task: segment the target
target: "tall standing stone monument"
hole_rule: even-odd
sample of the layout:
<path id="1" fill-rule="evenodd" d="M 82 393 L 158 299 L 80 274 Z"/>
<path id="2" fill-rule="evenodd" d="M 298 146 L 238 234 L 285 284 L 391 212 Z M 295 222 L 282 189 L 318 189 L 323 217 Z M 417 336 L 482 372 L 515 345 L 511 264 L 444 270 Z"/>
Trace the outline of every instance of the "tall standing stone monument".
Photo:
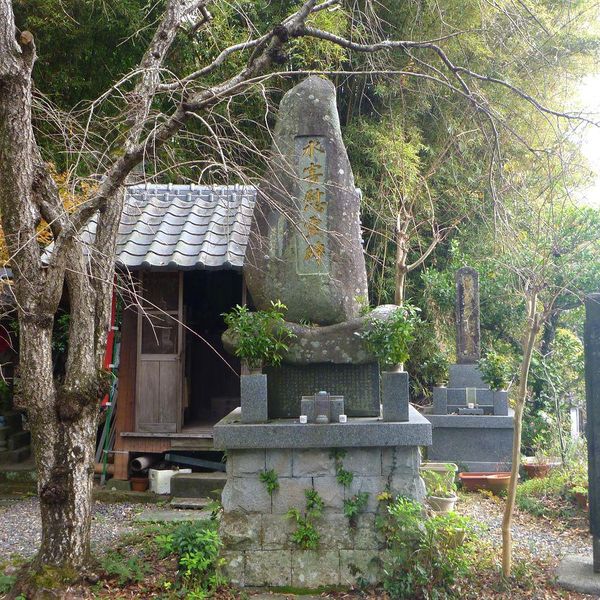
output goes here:
<path id="1" fill-rule="evenodd" d="M 294 323 L 305 321 L 320 325 L 341 323 L 359 315 L 358 297 L 367 298 L 367 281 L 360 226 L 360 193 L 355 188 L 353 175 L 341 134 L 334 86 L 329 80 L 312 75 L 290 90 L 282 100 L 274 136 L 273 151 L 268 176 L 257 201 L 254 226 L 251 233 L 244 270 L 248 288 L 258 309 L 269 309 L 271 301 L 281 300 L 287 307 L 287 318 Z"/>
<path id="2" fill-rule="evenodd" d="M 514 425 L 512 413 L 508 405 L 508 392 L 499 390 L 492 390 L 483 382 L 477 363 L 481 356 L 480 345 L 480 314 L 478 272 L 470 267 L 463 267 L 456 272 L 456 299 L 455 303 L 456 325 L 456 347 L 457 363 L 449 367 L 449 387 L 436 387 L 433 391 L 433 413 L 429 418 L 433 426 L 433 443 L 428 455 L 431 460 L 455 462 L 464 465 L 472 471 L 500 471 L 508 469 L 511 461 L 512 443 Z"/>
<path id="3" fill-rule="evenodd" d="M 584 331 L 585 373 L 587 424 L 586 432 L 588 451 L 588 496 L 590 529 L 592 536 L 592 555 L 569 555 L 564 557 L 558 569 L 558 582 L 563 588 L 600 597 L 600 293 L 589 294 L 586 300 L 586 317 Z"/>
<path id="4" fill-rule="evenodd" d="M 457 364 L 475 364 L 481 358 L 480 349 L 480 326 L 479 303 L 479 291 L 478 274 L 476 270 L 470 267 L 463 267 L 456 272 L 456 320 L 457 342 Z"/>
<path id="5" fill-rule="evenodd" d="M 226 417 L 214 427 L 214 447 L 227 450 L 227 482 L 222 494 L 223 513 L 220 529 L 228 575 L 240 586 L 289 586 L 307 588 L 355 583 L 357 573 L 374 583 L 381 580 L 382 545 L 375 526 L 381 492 L 423 500 L 425 489 L 419 473 L 419 446 L 431 444 L 431 424 L 408 403 L 408 374 L 399 372 L 380 374 L 378 364 L 360 336 L 374 319 L 386 320 L 396 310 L 396 306 L 379 306 L 367 317 L 359 315 L 357 296 L 367 295 L 366 273 L 360 234 L 359 200 L 339 128 L 334 86 L 327 80 L 311 76 L 284 95 L 275 132 L 274 154 L 267 184 L 262 188 L 245 269 L 250 292 L 257 308 L 268 308 L 271 301 L 280 300 L 288 306 L 286 327 L 296 334 L 280 366 L 265 368 L 262 375 L 242 375 L 242 379 L 267 377 L 266 389 L 242 387 L 242 407 Z M 317 547 L 307 549 L 298 535 L 300 524 L 289 516 L 291 510 L 313 522 L 319 538 Z M 364 497 L 365 504 L 351 521 L 347 516 L 347 502 Z M 269 493 L 264 483 L 264 472 L 274 470 L 279 487 Z M 317 516 L 307 507 L 307 500 L 317 497 L 323 502 L 323 512 Z M 339 475 L 340 464 L 353 475 L 351 482 L 341 483 Z M 250 419 L 244 417 L 244 406 L 251 406 Z M 255 408 L 268 405 L 268 416 Z M 226 341 L 227 347 L 235 347 L 235 340 Z"/>

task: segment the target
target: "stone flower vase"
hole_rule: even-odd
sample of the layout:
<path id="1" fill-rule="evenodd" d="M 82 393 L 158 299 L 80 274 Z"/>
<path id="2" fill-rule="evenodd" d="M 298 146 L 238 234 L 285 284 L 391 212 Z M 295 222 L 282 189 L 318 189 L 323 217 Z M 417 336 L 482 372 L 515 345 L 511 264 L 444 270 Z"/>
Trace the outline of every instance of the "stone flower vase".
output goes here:
<path id="1" fill-rule="evenodd" d="M 446 497 L 428 496 L 427 499 L 429 505 L 434 512 L 439 514 L 442 513 L 447 513 L 453 511 L 458 498 L 456 494 L 452 494 L 452 496 Z"/>

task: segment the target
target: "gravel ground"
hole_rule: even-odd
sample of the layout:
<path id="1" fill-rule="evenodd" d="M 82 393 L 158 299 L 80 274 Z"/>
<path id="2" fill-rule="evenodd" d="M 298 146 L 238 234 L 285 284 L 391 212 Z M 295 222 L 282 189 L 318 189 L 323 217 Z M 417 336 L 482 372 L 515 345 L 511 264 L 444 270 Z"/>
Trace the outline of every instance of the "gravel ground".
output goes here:
<path id="1" fill-rule="evenodd" d="M 36 551 L 40 542 L 41 534 L 38 499 L 34 497 L 24 498 L 2 498 L 0 505 L 0 563 L 9 559 L 14 555 L 25 557 L 32 556 Z M 132 524 L 132 516 L 142 509 L 146 505 L 122 503 L 109 503 L 94 502 L 92 528 L 92 548 L 99 549 L 106 548 L 123 534 L 133 530 Z"/>
<path id="2" fill-rule="evenodd" d="M 558 559 L 567 554 L 582 554 L 591 553 L 591 537 L 586 531 L 578 529 L 567 529 L 551 522 L 516 510 L 513 521 L 513 541 L 516 551 L 523 550 L 536 557 Z M 457 511 L 472 518 L 483 525 L 482 537 L 488 539 L 496 546 L 501 546 L 501 526 L 504 501 L 491 499 L 479 494 L 470 494 L 460 495 L 460 500 L 457 504 Z"/>
<path id="3" fill-rule="evenodd" d="M 516 511 L 514 523 L 513 536 L 516 551 L 520 549 L 540 558 L 546 557 L 556 559 L 566 554 L 576 554 L 589 553 L 591 549 L 591 538 L 584 530 L 558 528 L 549 521 Z M 6 561 L 13 555 L 28 557 L 34 554 L 40 541 L 40 524 L 38 499 L 34 497 L 20 498 L 0 498 L 0 562 Z M 93 548 L 102 549 L 107 547 L 125 533 L 133 531 L 132 518 L 136 513 L 147 508 L 155 509 L 155 505 L 95 502 L 93 510 L 92 537 Z M 482 524 L 483 535 L 495 545 L 501 546 L 501 525 L 503 502 L 485 497 L 479 494 L 462 495 L 457 507 L 458 512 L 467 515 Z"/>

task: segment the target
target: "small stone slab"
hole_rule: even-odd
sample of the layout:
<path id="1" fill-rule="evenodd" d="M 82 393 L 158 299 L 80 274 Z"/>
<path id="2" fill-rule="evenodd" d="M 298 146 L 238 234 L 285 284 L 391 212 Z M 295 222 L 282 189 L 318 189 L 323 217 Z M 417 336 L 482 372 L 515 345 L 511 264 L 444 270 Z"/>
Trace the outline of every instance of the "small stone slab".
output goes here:
<path id="1" fill-rule="evenodd" d="M 175 509 L 196 510 L 201 510 L 207 507 L 212 501 L 207 498 L 187 498 L 175 497 L 170 501 L 170 506 Z"/>
<path id="2" fill-rule="evenodd" d="M 588 555 L 569 555 L 565 556 L 559 565 L 557 572 L 558 584 L 565 589 L 595 596 L 600 596 L 600 573 L 593 573 L 592 556 Z"/>
<path id="3" fill-rule="evenodd" d="M 219 496 L 224 486 L 227 479 L 225 473 L 177 473 L 171 479 L 171 494 L 175 497 L 192 497 L 203 498 L 207 496 Z"/>
<path id="4" fill-rule="evenodd" d="M 139 514 L 134 517 L 134 522 L 181 522 L 207 520 L 211 518 L 211 511 L 205 510 L 180 510 L 175 509 L 169 510 L 146 511 Z"/>

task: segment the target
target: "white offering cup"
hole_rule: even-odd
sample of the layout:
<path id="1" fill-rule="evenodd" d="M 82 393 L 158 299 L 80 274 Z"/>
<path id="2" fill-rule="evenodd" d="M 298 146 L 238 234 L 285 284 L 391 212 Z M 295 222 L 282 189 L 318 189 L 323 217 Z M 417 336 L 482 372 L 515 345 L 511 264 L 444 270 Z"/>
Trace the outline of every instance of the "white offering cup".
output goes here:
<path id="1" fill-rule="evenodd" d="M 343 414 L 340 414 L 339 417 L 339 423 L 347 423 L 347 415 Z"/>
<path id="2" fill-rule="evenodd" d="M 468 403 L 467 407 L 470 409 L 474 409 L 474 403 Z"/>
<path id="3" fill-rule="evenodd" d="M 300 415 L 299 420 L 301 424 L 307 424 L 307 415 Z"/>

